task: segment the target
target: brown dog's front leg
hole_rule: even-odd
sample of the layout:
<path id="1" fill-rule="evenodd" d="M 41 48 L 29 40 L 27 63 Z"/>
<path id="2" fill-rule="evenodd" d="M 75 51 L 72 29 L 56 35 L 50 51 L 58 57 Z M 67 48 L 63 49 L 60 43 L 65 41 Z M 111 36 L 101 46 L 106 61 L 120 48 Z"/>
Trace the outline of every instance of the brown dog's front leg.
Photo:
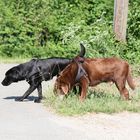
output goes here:
<path id="1" fill-rule="evenodd" d="M 82 101 L 84 101 L 85 97 L 86 99 L 86 94 L 88 86 L 88 79 L 83 76 L 80 80 L 80 86 L 81 88 L 79 100 Z"/>

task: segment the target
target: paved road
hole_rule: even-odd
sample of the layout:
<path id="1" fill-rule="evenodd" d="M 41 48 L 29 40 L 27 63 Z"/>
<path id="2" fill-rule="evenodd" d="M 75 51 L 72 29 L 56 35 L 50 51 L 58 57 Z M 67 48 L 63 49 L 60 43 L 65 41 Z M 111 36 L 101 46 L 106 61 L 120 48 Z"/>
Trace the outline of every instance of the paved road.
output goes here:
<path id="1" fill-rule="evenodd" d="M 41 104 L 34 103 L 33 101 L 16 102 L 15 103 L 14 98 L 23 94 L 28 87 L 27 83 L 23 81 L 24 82 L 19 82 L 11 85 L 7 87 L 5 87 L 0 84 L 0 140 L 83 140 L 90 139 L 88 135 L 84 134 L 83 130 L 81 130 L 78 128 L 74 128 L 71 121 L 68 121 L 64 122 L 62 118 L 60 121 L 59 117 L 56 116 L 47 111 L 47 109 Z M 6 71 L 13 66 L 15 65 L 13 64 L 0 64 L 0 82 L 3 79 L 5 71 Z M 47 86 L 45 82 L 43 86 L 45 90 Z M 32 95 L 36 96 L 37 94 L 35 91 Z"/>
<path id="2" fill-rule="evenodd" d="M 140 114 L 134 113 L 127 113 L 127 112 L 119 114 L 112 115 L 98 114 L 90 114 L 85 116 L 79 117 L 65 117 L 59 116 L 49 112 L 41 103 L 37 104 L 32 101 L 33 97 L 29 101 L 27 100 L 23 102 L 14 102 L 14 98 L 23 94 L 28 87 L 28 85 L 24 80 L 23 82 L 19 82 L 11 85 L 7 87 L 5 87 L 0 84 L 0 140 L 125 140 L 123 139 L 132 140 L 138 140 L 140 137 Z M 2 81 L 5 71 L 15 65 L 13 64 L 0 64 L 0 81 Z M 43 82 L 44 91 L 51 82 Z M 37 96 L 36 92 L 31 96 Z"/>

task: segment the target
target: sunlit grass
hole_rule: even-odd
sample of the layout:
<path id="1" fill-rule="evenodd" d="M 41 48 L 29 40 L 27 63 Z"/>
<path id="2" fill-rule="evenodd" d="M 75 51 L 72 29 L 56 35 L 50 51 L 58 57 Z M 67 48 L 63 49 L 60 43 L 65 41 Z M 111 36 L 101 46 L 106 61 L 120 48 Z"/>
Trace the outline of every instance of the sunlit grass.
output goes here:
<path id="1" fill-rule="evenodd" d="M 101 85 L 97 87 L 93 90 L 94 89 L 89 89 L 86 100 L 84 102 L 80 102 L 78 99 L 77 95 L 71 92 L 68 96 L 63 99 L 65 100 L 61 100 L 53 94 L 52 89 L 50 89 L 50 92 L 45 95 L 46 99 L 45 98 L 44 103 L 47 107 L 51 107 L 55 112 L 60 114 L 72 116 L 73 115 L 82 115 L 88 113 L 93 113 L 91 112 L 99 113 L 99 112 L 111 114 L 109 113 L 116 113 L 125 111 L 136 112 L 140 112 L 140 89 L 137 89 L 135 92 L 137 93 L 132 93 L 133 97 L 130 101 L 126 101 L 120 98 L 120 95 L 116 89 L 116 87 L 114 86 L 106 86 L 106 84 L 101 84 Z"/>

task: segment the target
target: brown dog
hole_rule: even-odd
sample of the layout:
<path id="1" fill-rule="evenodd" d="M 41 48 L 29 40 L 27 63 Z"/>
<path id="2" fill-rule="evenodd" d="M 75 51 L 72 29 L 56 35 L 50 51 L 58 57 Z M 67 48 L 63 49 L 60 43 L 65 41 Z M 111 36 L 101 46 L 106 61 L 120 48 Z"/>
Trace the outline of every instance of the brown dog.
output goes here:
<path id="1" fill-rule="evenodd" d="M 119 91 L 121 96 L 126 99 L 128 100 L 129 98 L 129 93 L 125 85 L 126 85 L 126 80 L 131 89 L 133 89 L 135 88 L 130 72 L 129 64 L 125 61 L 114 57 L 112 58 L 107 58 L 89 59 L 91 58 L 84 59 L 84 62 L 82 63 L 79 62 L 79 57 L 76 57 L 73 62 L 66 67 L 60 74 L 60 76 L 56 79 L 55 88 L 54 88 L 56 93 L 58 94 L 65 95 L 76 85 L 78 84 L 80 87 L 80 100 L 81 100 L 85 99 L 88 86 L 95 86 L 100 83 L 103 82 L 114 82 Z M 80 70 L 81 72 L 81 73 L 79 72 Z M 78 80 L 77 78 L 78 76 Z"/>

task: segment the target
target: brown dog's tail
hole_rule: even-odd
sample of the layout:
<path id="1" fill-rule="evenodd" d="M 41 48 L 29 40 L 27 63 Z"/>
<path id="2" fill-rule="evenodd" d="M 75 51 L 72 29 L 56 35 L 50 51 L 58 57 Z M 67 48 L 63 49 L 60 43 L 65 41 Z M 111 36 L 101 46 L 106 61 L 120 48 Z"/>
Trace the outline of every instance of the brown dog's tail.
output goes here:
<path id="1" fill-rule="evenodd" d="M 135 85 L 131 74 L 130 67 L 128 71 L 127 80 L 128 84 L 133 91 L 135 89 Z"/>
<path id="2" fill-rule="evenodd" d="M 81 42 L 80 44 L 81 50 L 79 54 L 80 57 L 84 57 L 85 53 L 85 48 L 83 44 Z"/>

